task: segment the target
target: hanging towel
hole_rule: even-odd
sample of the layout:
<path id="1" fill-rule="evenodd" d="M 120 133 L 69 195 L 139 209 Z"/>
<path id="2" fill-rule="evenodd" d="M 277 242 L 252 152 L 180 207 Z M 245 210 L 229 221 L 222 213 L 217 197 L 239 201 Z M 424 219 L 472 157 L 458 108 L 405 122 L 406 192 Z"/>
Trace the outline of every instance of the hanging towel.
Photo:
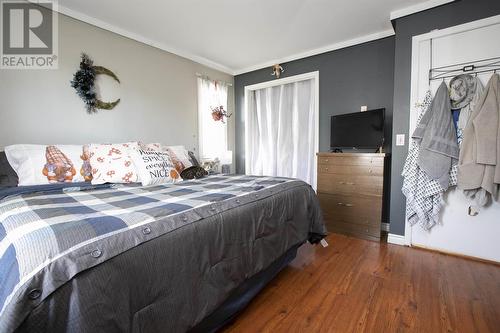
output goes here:
<path id="1" fill-rule="evenodd" d="M 420 142 L 420 150 L 417 163 L 422 170 L 432 179 L 438 181 L 441 187 L 445 190 L 449 187 L 449 173 L 453 164 L 459 157 L 459 150 L 456 133 L 451 113 L 451 104 L 447 85 L 443 82 L 438 89 L 434 98 L 429 108 L 422 118 L 414 132 L 412 137 L 416 140 Z"/>
<path id="2" fill-rule="evenodd" d="M 490 79 L 486 87 L 484 92 L 472 113 L 464 132 L 464 137 L 459 162 L 458 184 L 459 188 L 463 189 L 466 195 L 470 197 L 476 197 L 478 204 L 483 206 L 487 204 L 491 196 L 497 196 L 500 183 L 500 75 L 494 74 Z"/>
<path id="3" fill-rule="evenodd" d="M 428 230 L 438 223 L 441 209 L 443 205 L 443 196 L 444 190 L 437 181 L 433 180 L 418 166 L 417 162 L 420 148 L 419 141 L 413 139 L 410 144 L 408 155 L 402 172 L 403 180 L 402 192 L 406 197 L 406 218 L 411 225 L 419 224 L 424 230 Z M 420 122 L 422 117 L 429 108 L 432 102 L 432 94 L 428 90 L 423 101 L 416 109 L 417 115 L 417 127 Z M 451 169 L 449 175 L 449 183 L 451 187 L 457 184 L 457 165 L 455 164 Z"/>

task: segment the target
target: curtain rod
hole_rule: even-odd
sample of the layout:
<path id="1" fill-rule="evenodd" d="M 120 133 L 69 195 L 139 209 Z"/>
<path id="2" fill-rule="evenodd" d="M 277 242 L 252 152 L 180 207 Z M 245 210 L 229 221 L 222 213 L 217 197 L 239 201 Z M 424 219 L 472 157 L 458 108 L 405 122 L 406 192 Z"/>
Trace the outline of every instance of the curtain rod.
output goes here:
<path id="1" fill-rule="evenodd" d="M 232 87 L 233 85 L 232 83 L 226 82 L 222 80 L 216 80 L 212 79 L 206 75 L 204 75 L 200 73 L 196 73 L 197 78 L 198 77 L 207 79 L 212 81 L 224 83 L 225 84 Z"/>

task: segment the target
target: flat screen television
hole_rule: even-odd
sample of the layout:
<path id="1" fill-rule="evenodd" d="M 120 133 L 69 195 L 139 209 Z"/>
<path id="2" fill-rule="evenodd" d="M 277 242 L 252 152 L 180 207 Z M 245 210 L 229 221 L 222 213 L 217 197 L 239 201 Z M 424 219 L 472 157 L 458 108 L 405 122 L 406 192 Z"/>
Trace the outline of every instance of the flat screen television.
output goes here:
<path id="1" fill-rule="evenodd" d="M 345 148 L 364 149 L 378 148 L 384 145 L 384 126 L 385 108 L 366 111 L 340 115 L 331 117 L 331 140 L 330 145 L 332 150 Z"/>

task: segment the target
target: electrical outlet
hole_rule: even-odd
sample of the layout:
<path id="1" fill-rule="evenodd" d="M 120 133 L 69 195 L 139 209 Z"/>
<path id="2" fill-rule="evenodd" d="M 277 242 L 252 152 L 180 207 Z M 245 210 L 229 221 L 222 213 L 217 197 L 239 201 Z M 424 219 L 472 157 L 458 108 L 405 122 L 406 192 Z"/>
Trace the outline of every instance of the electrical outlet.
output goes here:
<path id="1" fill-rule="evenodd" d="M 368 110 L 368 107 L 366 106 L 361 106 L 361 110 L 360 108 L 361 112 L 364 112 Z"/>
<path id="2" fill-rule="evenodd" d="M 405 144 L 405 134 L 397 134 L 396 137 L 396 146 L 404 146 Z"/>

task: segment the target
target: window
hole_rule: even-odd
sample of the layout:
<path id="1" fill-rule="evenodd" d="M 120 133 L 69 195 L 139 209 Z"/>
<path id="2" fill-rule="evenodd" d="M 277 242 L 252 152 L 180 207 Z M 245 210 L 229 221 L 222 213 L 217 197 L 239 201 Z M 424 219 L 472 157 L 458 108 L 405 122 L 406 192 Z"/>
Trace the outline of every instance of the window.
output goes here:
<path id="1" fill-rule="evenodd" d="M 201 160 L 212 160 L 216 158 L 222 159 L 227 153 L 227 127 L 226 118 L 222 121 L 216 121 L 212 116 L 212 110 L 213 108 L 222 106 L 224 110 L 227 110 L 228 87 L 226 83 L 215 81 L 200 77 L 198 80 L 198 104 L 199 148 L 199 156 Z"/>

